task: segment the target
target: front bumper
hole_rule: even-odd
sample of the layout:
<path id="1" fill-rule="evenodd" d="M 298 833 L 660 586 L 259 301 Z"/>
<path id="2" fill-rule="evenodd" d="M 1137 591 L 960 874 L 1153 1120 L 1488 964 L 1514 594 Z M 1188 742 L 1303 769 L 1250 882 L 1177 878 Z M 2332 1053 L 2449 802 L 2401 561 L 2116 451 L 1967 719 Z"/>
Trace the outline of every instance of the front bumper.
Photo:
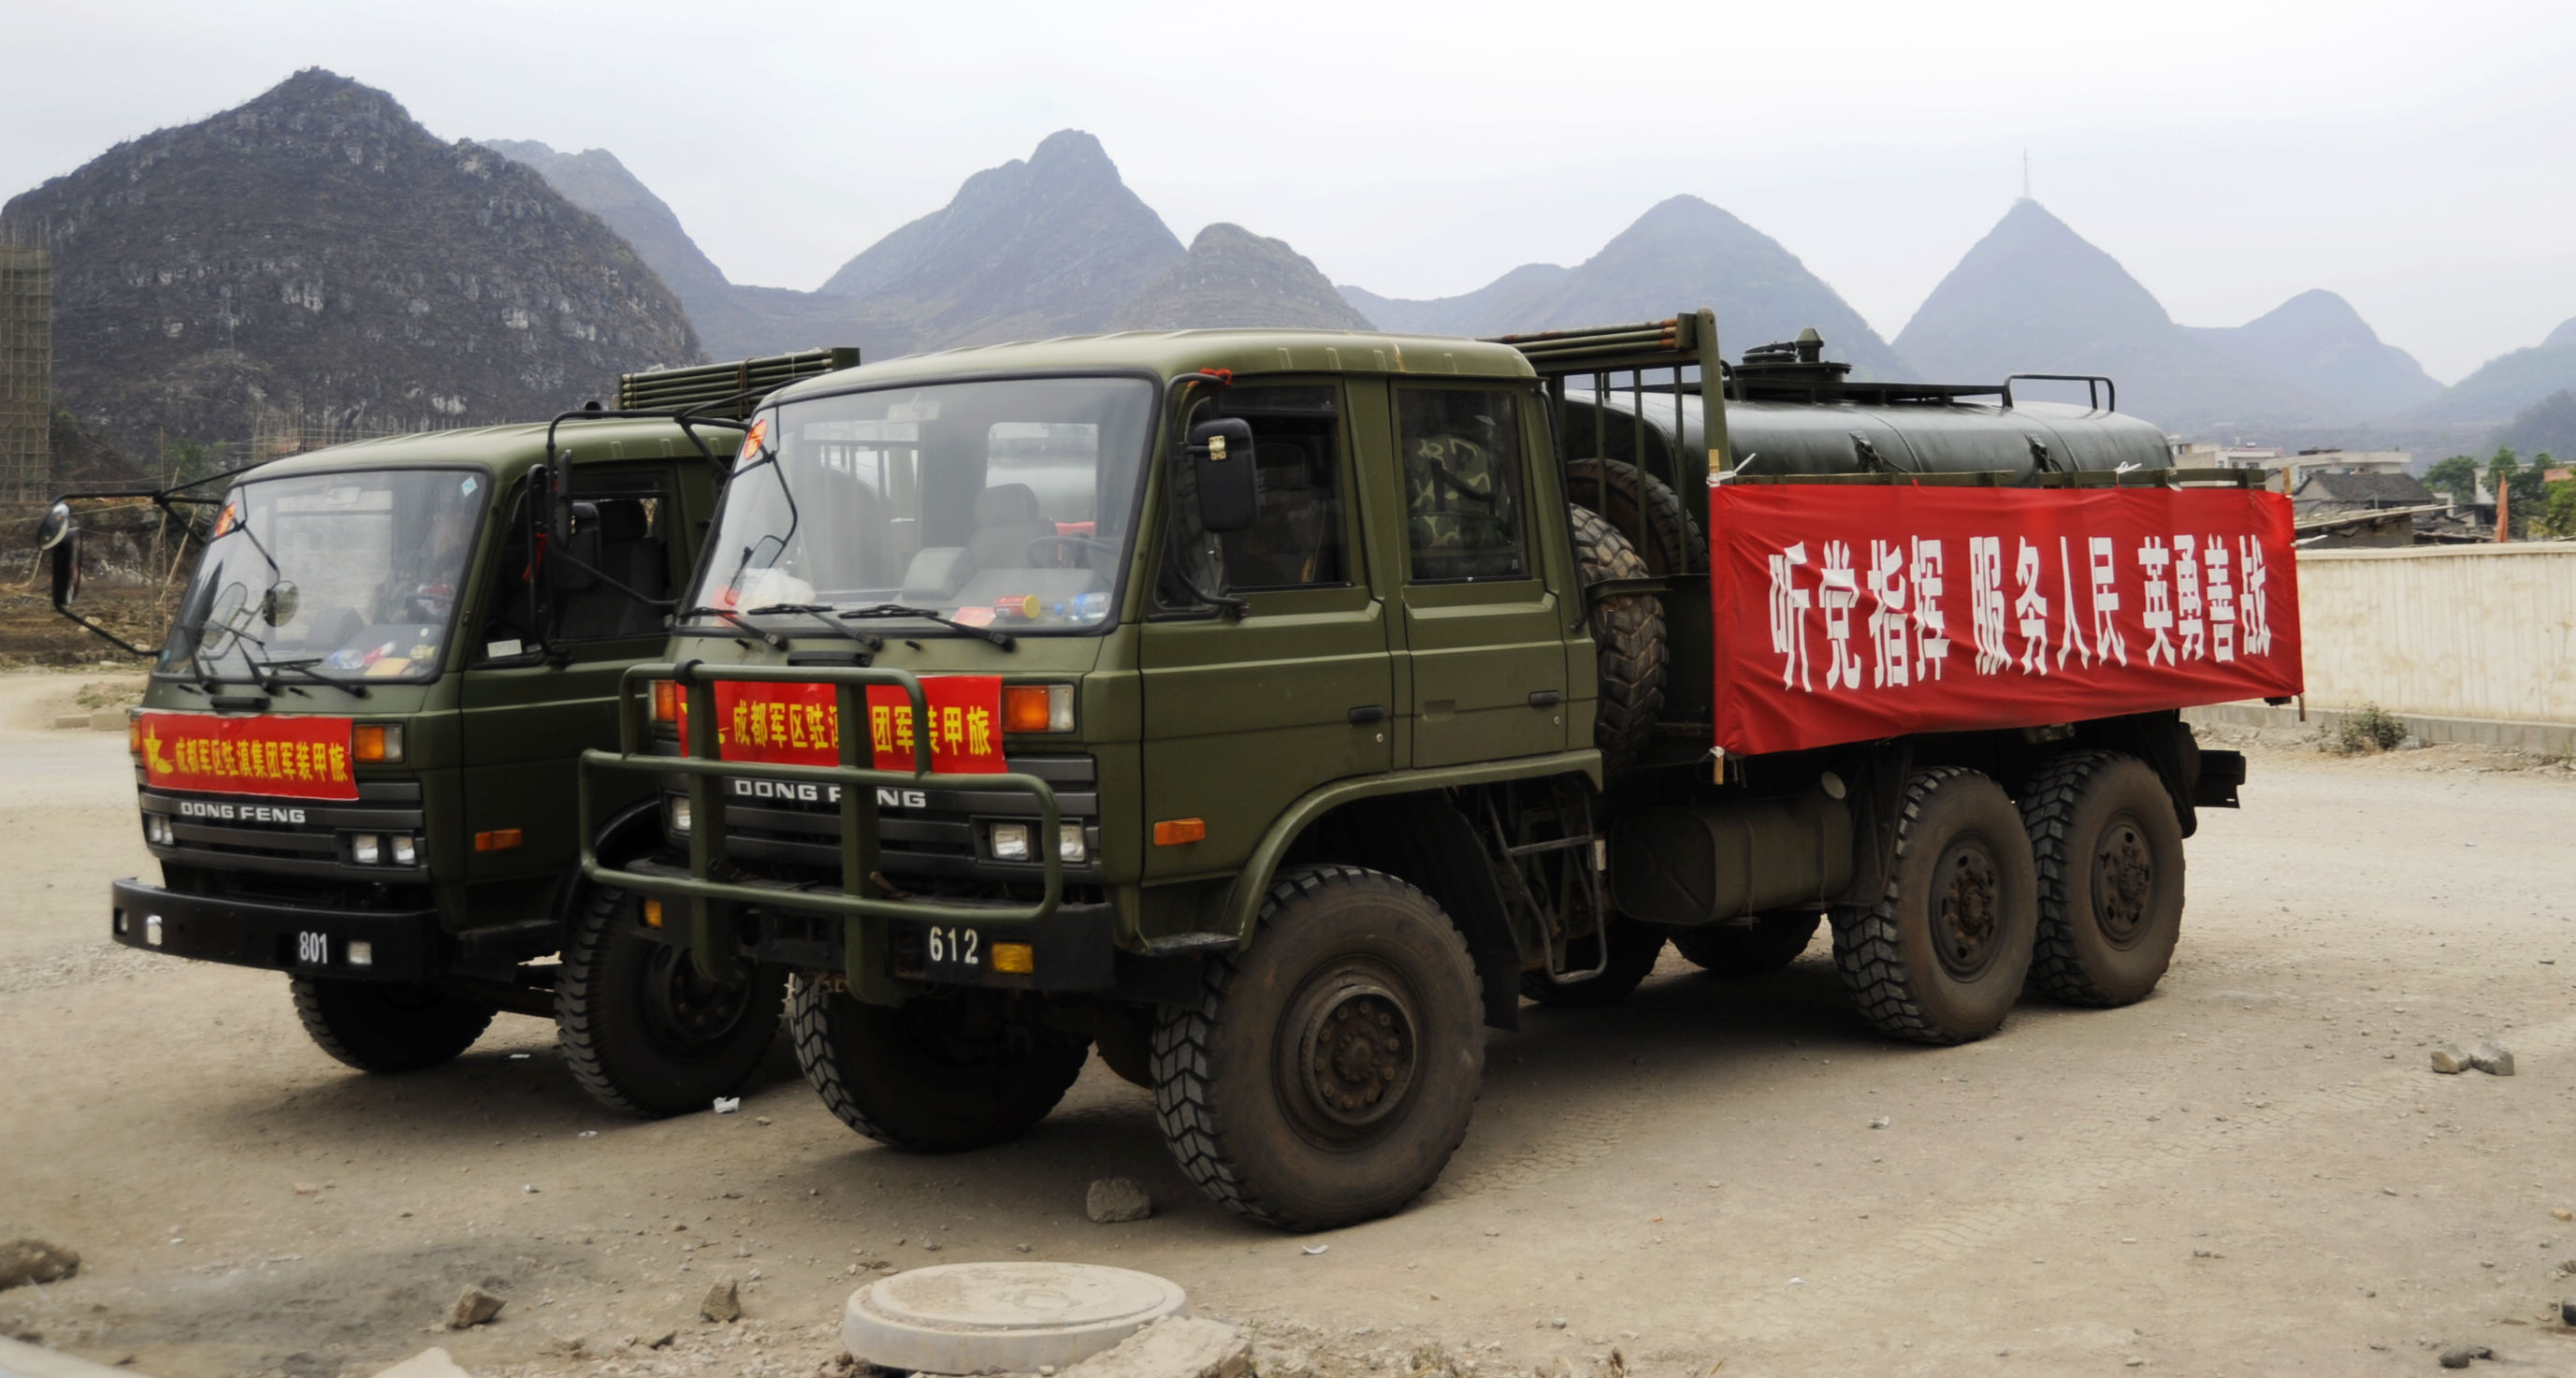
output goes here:
<path id="1" fill-rule="evenodd" d="M 347 979 L 417 982 L 451 974 L 451 959 L 436 909 L 357 911 L 174 892 L 130 878 L 111 883 L 111 936 L 118 943 L 144 951 L 244 967 Z"/>

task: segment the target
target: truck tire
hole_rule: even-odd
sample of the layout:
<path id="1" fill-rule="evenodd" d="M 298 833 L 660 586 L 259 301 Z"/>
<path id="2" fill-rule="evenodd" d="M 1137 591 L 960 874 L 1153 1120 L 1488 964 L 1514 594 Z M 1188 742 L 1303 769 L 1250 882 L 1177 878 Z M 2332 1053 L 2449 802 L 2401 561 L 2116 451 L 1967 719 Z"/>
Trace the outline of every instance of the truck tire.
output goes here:
<path id="1" fill-rule="evenodd" d="M 2108 751 L 2065 754 L 2048 762 L 2025 790 L 2020 806 L 2035 858 L 2039 898 L 2036 952 L 2028 979 L 2037 990 L 2063 1003 L 2100 1008 L 2129 1004 L 2152 992 L 2169 966 L 2183 916 L 2185 867 L 2183 841 L 2170 796 L 2153 770 L 2133 757 Z"/>
<path id="2" fill-rule="evenodd" d="M 1157 1118 L 1182 1171 L 1223 1207 L 1258 1221 L 1299 1232 L 1330 1228 L 1391 1214 L 1431 1186 L 1464 1137 L 1483 1071 L 1482 1000 L 1466 941 L 1444 910 L 1413 886 L 1380 872 L 1331 864 L 1288 871 L 1270 888 L 1251 945 L 1206 959 L 1196 1000 L 1166 1009 L 1153 1044 Z"/>
<path id="3" fill-rule="evenodd" d="M 421 984 L 292 976 L 292 1000 L 305 1031 L 325 1053 L 351 1067 L 371 1073 L 395 1073 L 419 1070 L 449 1062 L 471 1046 L 488 1027 L 498 1010 L 492 1006 L 458 999 Z"/>
<path id="4" fill-rule="evenodd" d="M 1589 629 L 1598 649 L 1598 687 L 1594 737 L 1608 764 L 1616 765 L 1635 755 L 1649 738 L 1662 702 L 1668 652 L 1661 600 L 1645 593 L 1589 600 Z M 1587 586 L 1604 579 L 1645 577 L 1650 573 L 1632 545 L 1600 515 L 1582 507 L 1570 508 L 1574 547 L 1583 583 Z"/>
<path id="5" fill-rule="evenodd" d="M 1089 1059 L 1090 1039 L 1015 1017 L 1004 992 L 952 988 L 918 995 L 901 1006 L 869 1005 L 801 973 L 789 983 L 790 1028 L 800 1066 L 828 1109 L 856 1132 L 895 1148 L 923 1152 L 948 1152 L 986 1146 L 1015 1138 L 1053 1111 Z"/>
<path id="6" fill-rule="evenodd" d="M 1698 525 L 1672 487 L 1623 461 L 1585 458 L 1569 461 L 1563 469 L 1567 501 L 1603 516 L 1613 528 L 1637 544 L 1639 506 L 1645 511 L 1644 543 L 1636 549 L 1651 574 L 1682 573 L 1707 566 L 1707 558 Z"/>
<path id="7" fill-rule="evenodd" d="M 736 1094 L 749 1079 L 776 1038 L 784 995 L 784 974 L 776 968 L 754 968 L 742 984 L 717 983 L 699 974 L 685 949 L 649 939 L 635 930 L 628 892 L 594 885 L 576 911 L 563 948 L 555 993 L 559 1043 L 576 1080 L 594 1099 L 610 1109 L 650 1119 L 706 1109 L 716 1097 Z"/>
<path id="8" fill-rule="evenodd" d="M 1671 942 L 1684 958 L 1719 977 L 1746 977 L 1770 973 L 1788 965 L 1807 949 L 1823 916 L 1813 910 L 1784 910 L 1762 914 L 1751 927 L 1711 924 L 1677 928 L 1671 932 Z"/>
<path id="9" fill-rule="evenodd" d="M 1882 1034 L 1929 1044 L 1955 1044 L 1985 1037 L 2002 1023 L 2020 994 L 2032 958 L 2037 916 L 2037 882 L 2029 840 L 2011 800 L 1991 778 L 1970 769 L 1944 767 L 1918 771 L 1909 779 L 1895 835 L 1893 874 L 1878 904 L 1835 928 L 1837 965 L 1862 1017 Z"/>
<path id="10" fill-rule="evenodd" d="M 1603 1007 L 1624 1001 L 1654 969 L 1667 940 L 1667 930 L 1661 925 L 1625 918 L 1614 920 L 1609 927 L 1609 964 L 1601 974 L 1586 980 L 1559 982 L 1542 970 L 1522 972 L 1521 994 L 1542 1005 L 1567 1008 Z"/>

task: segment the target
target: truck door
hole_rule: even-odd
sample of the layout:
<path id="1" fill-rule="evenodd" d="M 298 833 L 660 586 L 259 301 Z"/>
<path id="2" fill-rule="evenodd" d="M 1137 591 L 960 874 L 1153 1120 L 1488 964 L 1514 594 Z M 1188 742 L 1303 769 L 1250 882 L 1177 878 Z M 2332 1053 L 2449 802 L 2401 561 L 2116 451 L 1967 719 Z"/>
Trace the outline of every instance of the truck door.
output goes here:
<path id="1" fill-rule="evenodd" d="M 1146 877 L 1155 880 L 1235 868 L 1288 803 L 1324 782 L 1390 768 L 1393 704 L 1385 604 L 1365 565 L 1354 486 L 1350 421 L 1343 387 L 1338 382 L 1260 382 L 1233 386 L 1191 417 L 1242 416 L 1253 429 L 1262 485 L 1258 522 L 1247 531 L 1212 537 L 1197 527 L 1193 502 L 1172 501 L 1163 515 L 1164 571 L 1140 636 L 1147 835 L 1158 820 L 1201 819 L 1204 840 L 1147 847 Z M 1245 600 L 1244 616 L 1234 620 L 1203 603 L 1183 584 Z"/>
<path id="2" fill-rule="evenodd" d="M 657 655 L 666 638 L 664 611 L 639 602 L 616 586 L 666 600 L 688 575 L 682 561 L 684 515 L 675 502 L 674 467 L 662 464 L 581 465 L 573 473 L 576 546 L 593 572 L 564 565 L 554 572 L 558 609 L 553 637 L 560 664 L 548 664 L 539 646 L 527 586 L 530 569 L 523 487 L 497 540 L 468 651 L 463 690 L 463 800 L 466 834 L 518 830 L 515 845 L 468 850 L 465 871 L 470 882 L 557 875 L 577 859 L 575 756 L 583 746 L 615 746 L 614 694 L 625 666 Z"/>
<path id="3" fill-rule="evenodd" d="M 1558 751 L 1567 746 L 1566 608 L 1544 578 L 1530 497 L 1536 490 L 1529 467 L 1538 409 L 1528 391 L 1498 385 L 1405 383 L 1393 388 L 1397 465 L 1404 485 L 1406 566 L 1402 588 L 1403 642 L 1411 663 L 1412 766 L 1427 767 Z"/>

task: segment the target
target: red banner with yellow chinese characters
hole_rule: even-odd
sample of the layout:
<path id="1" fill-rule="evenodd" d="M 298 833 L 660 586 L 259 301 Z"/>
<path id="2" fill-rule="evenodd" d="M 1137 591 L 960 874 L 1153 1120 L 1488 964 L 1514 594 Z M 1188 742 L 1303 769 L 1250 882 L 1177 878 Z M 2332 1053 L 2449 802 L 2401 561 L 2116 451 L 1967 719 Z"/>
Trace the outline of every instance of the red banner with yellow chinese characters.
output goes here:
<path id="1" fill-rule="evenodd" d="M 282 715 L 233 717 L 204 714 L 151 712 L 140 715 L 139 733 L 147 779 L 153 788 L 333 800 L 354 800 L 359 794 L 351 768 L 352 720 L 344 717 Z"/>
<path id="2" fill-rule="evenodd" d="M 2239 489 L 2009 489 L 1795 484 L 1718 486 L 1710 491 L 1716 745 L 1733 754 L 1794 750 L 1919 732 L 2029 726 L 2301 692 L 2302 676 L 2291 505 L 2283 495 Z"/>
<path id="3" fill-rule="evenodd" d="M 835 685 L 718 681 L 713 686 L 720 760 L 832 766 L 839 763 L 841 742 Z M 1000 676 L 928 676 L 921 680 L 929 716 L 933 769 L 937 773 L 1002 773 L 1005 769 L 1001 737 Z M 911 771 L 915 767 L 911 703 L 900 687 L 869 684 L 866 695 L 871 760 L 876 769 Z M 686 695 L 680 713 L 682 742 L 688 741 Z"/>

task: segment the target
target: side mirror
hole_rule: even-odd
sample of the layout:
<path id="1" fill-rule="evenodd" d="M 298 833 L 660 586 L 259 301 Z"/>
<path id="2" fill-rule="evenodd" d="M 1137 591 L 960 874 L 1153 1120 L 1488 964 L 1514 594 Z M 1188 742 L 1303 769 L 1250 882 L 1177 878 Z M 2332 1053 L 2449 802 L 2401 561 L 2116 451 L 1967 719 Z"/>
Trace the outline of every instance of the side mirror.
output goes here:
<path id="1" fill-rule="evenodd" d="M 66 609 L 76 598 L 79 589 L 78 546 L 78 528 L 67 503 L 56 502 L 40 521 L 37 534 L 38 547 L 48 555 L 52 605 L 58 610 Z"/>
<path id="2" fill-rule="evenodd" d="M 1188 453 L 1192 464 L 1200 523 L 1206 531 L 1219 534 L 1247 530 L 1257 522 L 1259 490 L 1252 428 L 1243 418 L 1226 418 L 1197 423 L 1189 433 Z"/>

